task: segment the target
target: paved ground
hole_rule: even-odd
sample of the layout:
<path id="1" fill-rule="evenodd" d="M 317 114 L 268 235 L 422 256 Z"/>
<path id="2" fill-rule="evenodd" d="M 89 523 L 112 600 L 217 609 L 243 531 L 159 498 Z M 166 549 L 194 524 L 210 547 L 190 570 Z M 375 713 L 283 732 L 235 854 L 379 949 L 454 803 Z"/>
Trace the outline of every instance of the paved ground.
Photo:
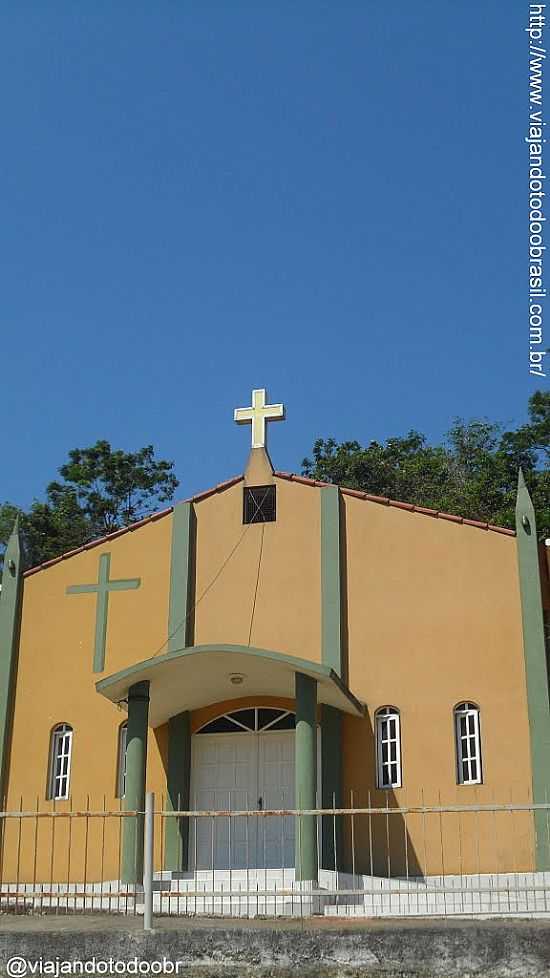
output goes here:
<path id="1" fill-rule="evenodd" d="M 537 930 L 550 933 L 550 919 L 537 920 L 505 918 L 492 919 L 436 918 L 431 916 L 426 918 L 337 918 L 319 917 L 307 918 L 302 921 L 298 918 L 243 918 L 209 917 L 201 915 L 196 917 L 155 917 L 154 922 L 154 931 L 216 930 L 261 931 L 281 932 L 294 931 L 363 931 L 404 929 L 408 931 L 425 931 L 427 925 L 437 930 L 462 930 L 469 927 L 477 931 L 481 925 L 491 930 Z M 17 915 L 0 913 L 0 932 L 27 933 L 51 932 L 68 933 L 92 933 L 105 932 L 138 933 L 143 932 L 143 920 L 142 916 L 107 914 L 21 914 Z"/>

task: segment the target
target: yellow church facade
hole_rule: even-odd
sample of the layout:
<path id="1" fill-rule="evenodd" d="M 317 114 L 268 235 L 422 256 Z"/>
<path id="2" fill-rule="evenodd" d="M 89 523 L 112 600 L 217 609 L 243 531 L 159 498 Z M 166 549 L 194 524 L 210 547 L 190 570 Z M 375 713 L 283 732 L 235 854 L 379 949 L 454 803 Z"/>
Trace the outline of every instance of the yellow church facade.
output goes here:
<path id="1" fill-rule="evenodd" d="M 270 416 L 264 398 L 252 402 L 264 422 L 254 433 L 245 474 L 39 567 L 25 569 L 16 531 L 6 552 L 0 606 L 2 806 L 5 811 L 143 810 L 146 789 L 166 811 L 221 810 L 294 810 L 545 803 L 550 785 L 550 717 L 542 603 L 548 604 L 548 569 L 527 490 L 519 484 L 517 532 L 275 471 L 265 448 L 265 424 Z M 70 878 L 139 880 L 142 870 L 142 822 L 136 817 L 107 823 L 56 820 L 58 873 L 67 875 L 66 850 L 71 846 Z M 441 824 L 408 820 L 406 843 L 397 817 L 387 835 L 383 815 L 372 821 L 356 819 L 353 846 L 356 871 L 385 874 L 388 843 L 395 875 L 417 864 L 423 873 L 438 872 L 441 864 Z M 284 840 L 264 841 L 257 865 L 294 865 L 297 879 L 316 880 L 319 867 L 350 869 L 352 819 L 329 821 L 308 814 L 300 819 L 299 839 L 292 823 Z M 224 840 L 214 843 L 183 817 L 166 819 L 166 837 L 157 841 L 155 870 L 183 872 L 217 860 L 223 869 L 244 865 L 237 839 L 230 854 Z M 3 877 L 33 880 L 57 878 L 45 836 L 52 824 L 31 819 L 3 829 Z M 525 810 L 498 829 L 499 867 L 508 856 L 510 871 L 545 869 L 550 865 L 546 812 Z M 481 841 L 472 821 L 445 815 L 445 856 L 447 872 L 494 871 L 495 845 L 488 820 Z"/>

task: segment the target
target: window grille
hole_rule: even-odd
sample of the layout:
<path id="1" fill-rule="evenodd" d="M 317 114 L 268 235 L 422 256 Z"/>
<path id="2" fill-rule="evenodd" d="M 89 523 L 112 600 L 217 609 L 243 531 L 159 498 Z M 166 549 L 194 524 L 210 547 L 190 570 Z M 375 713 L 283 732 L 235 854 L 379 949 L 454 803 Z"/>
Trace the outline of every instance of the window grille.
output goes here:
<path id="1" fill-rule="evenodd" d="M 68 799 L 69 793 L 73 728 L 69 725 L 64 723 L 56 726 L 52 732 L 50 755 L 50 770 L 48 790 L 48 797 L 57 800 Z"/>
<path id="2" fill-rule="evenodd" d="M 119 726 L 118 748 L 117 769 L 117 797 L 124 798 L 125 794 L 126 778 L 127 752 L 127 730 L 128 732 L 127 721 Z"/>
<path id="3" fill-rule="evenodd" d="M 243 523 L 247 524 L 254 523 L 271 522 L 276 520 L 276 489 L 275 485 L 267 485 L 269 486 L 251 487 L 245 487 L 243 498 Z"/>
<path id="4" fill-rule="evenodd" d="M 376 716 L 377 750 L 377 788 L 385 788 L 400 787 L 402 783 L 401 774 L 401 751 L 400 718 L 399 712 L 394 706 L 386 706 L 377 711 Z"/>
<path id="5" fill-rule="evenodd" d="M 280 709 L 259 707 L 261 708 L 245 708 L 217 717 L 203 726 L 197 733 L 254 732 L 262 732 L 288 730 L 295 729 L 295 714 L 290 711 Z"/>
<path id="6" fill-rule="evenodd" d="M 454 710 L 455 722 L 458 784 L 476 784 L 482 782 L 480 732 L 479 709 L 474 703 L 464 702 L 457 705 Z"/>

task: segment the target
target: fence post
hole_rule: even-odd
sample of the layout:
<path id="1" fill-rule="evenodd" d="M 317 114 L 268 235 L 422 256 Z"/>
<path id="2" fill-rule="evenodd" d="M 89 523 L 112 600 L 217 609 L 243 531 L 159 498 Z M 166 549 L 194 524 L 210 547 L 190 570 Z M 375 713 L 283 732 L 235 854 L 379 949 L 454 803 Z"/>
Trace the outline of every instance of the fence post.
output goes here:
<path id="1" fill-rule="evenodd" d="M 153 928 L 153 899 L 154 833 L 154 793 L 147 791 L 145 801 L 144 846 L 143 860 L 144 870 L 143 876 L 144 894 L 144 931 L 151 931 Z"/>

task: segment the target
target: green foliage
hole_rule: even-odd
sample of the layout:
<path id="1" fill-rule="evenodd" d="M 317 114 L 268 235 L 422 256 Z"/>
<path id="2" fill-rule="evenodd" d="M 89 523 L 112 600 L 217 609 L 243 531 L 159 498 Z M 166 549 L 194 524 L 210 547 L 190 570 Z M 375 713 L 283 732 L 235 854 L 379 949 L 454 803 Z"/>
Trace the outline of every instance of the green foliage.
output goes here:
<path id="1" fill-rule="evenodd" d="M 134 454 L 112 449 L 107 441 L 98 441 L 94 446 L 82 449 L 75 449 L 69 452 L 69 461 L 58 469 L 63 481 L 54 481 L 47 485 L 45 502 L 35 500 L 27 513 L 7 501 L 0 508 L 0 543 L 5 545 L 17 514 L 19 513 L 25 548 L 27 566 L 33 566 L 76 548 L 93 539 L 114 531 L 144 517 L 172 498 L 179 483 L 172 472 L 173 462 L 155 460 L 153 446 L 146 446 Z"/>
<path id="2" fill-rule="evenodd" d="M 513 527 L 518 470 L 521 465 L 537 514 L 538 529 L 541 536 L 550 536 L 550 393 L 538 391 L 529 399 L 529 422 L 513 431 L 504 431 L 498 424 L 475 420 L 469 423 L 457 418 L 441 446 L 430 446 L 423 435 L 413 430 L 403 437 L 390 438 L 384 443 L 372 442 L 365 448 L 356 441 L 338 443 L 333 439 L 318 439 L 313 446 L 313 458 L 303 460 L 303 473 L 312 478 L 499 525 Z"/>
<path id="3" fill-rule="evenodd" d="M 536 510 L 539 535 L 550 537 L 550 392 L 538 391 L 530 397 L 527 423 L 510 432 L 491 422 L 455 420 L 442 445 L 429 445 L 424 435 L 411 429 L 405 436 L 386 439 L 384 443 L 372 441 L 365 448 L 357 441 L 337 443 L 334 439 L 316 440 L 312 459 L 303 459 L 303 474 L 320 480 L 504 526 L 513 527 L 518 468 L 522 467 Z M 86 449 L 73 449 L 59 471 L 61 478 L 48 484 L 44 501 L 35 500 L 27 513 L 8 501 L 0 506 L 0 543 L 5 545 L 17 513 L 20 517 L 28 566 L 34 566 L 138 520 L 172 499 L 178 483 L 173 473 L 173 462 L 155 459 L 152 445 L 130 454 L 113 448 L 104 440 Z"/>
<path id="4" fill-rule="evenodd" d="M 65 483 L 51 482 L 47 489 L 48 500 L 55 506 L 62 505 L 67 498 L 74 499 L 89 522 L 93 535 L 103 535 L 138 520 L 172 498 L 178 482 L 172 472 L 173 462 L 155 461 L 153 446 L 149 445 L 134 453 L 113 450 L 107 441 L 98 441 L 94 446 L 84 449 L 74 449 L 69 452 L 69 461 L 58 469 Z"/>

